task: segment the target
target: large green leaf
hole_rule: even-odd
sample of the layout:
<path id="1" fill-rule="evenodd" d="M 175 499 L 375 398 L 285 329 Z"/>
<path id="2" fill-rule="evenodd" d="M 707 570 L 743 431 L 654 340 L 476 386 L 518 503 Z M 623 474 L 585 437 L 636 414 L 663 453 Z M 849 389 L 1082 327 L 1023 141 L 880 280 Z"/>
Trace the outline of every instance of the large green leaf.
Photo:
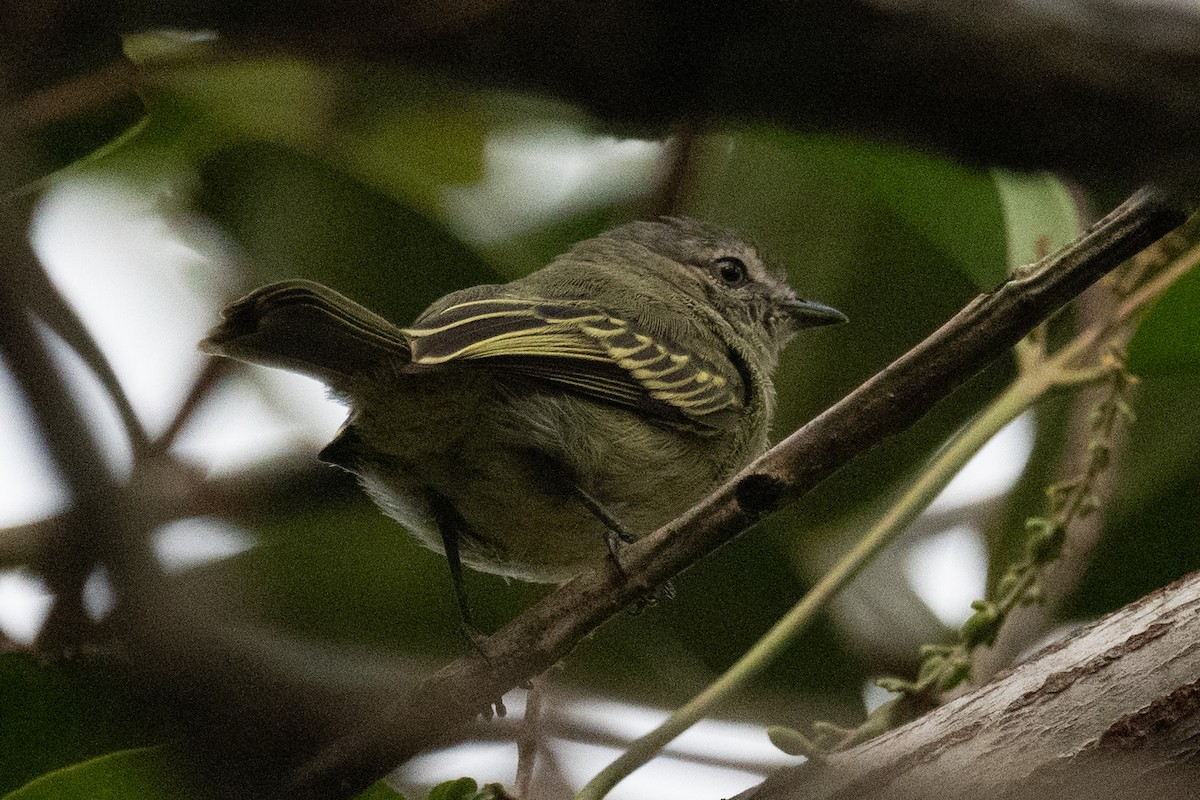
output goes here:
<path id="1" fill-rule="evenodd" d="M 194 797 L 179 786 L 162 763 L 158 748 L 139 748 L 111 753 L 45 774 L 4 797 L 3 800 L 188 800 Z"/>
<path id="2" fill-rule="evenodd" d="M 306 277 L 326 283 L 400 324 L 408 322 L 436 298 L 461 287 L 501 280 L 491 267 L 437 222 L 314 158 L 280 146 L 263 143 L 245 143 L 219 151 L 202 164 L 200 206 L 236 239 L 250 256 L 248 264 L 258 282 L 289 277 Z"/>
<path id="3" fill-rule="evenodd" d="M 154 732 L 148 731 L 141 717 L 143 709 L 128 702 L 129 694 L 111 671 L 83 656 L 61 663 L 43 664 L 28 653 L 4 653 L 0 658 L 0 751 L 0 792 L 10 791 L 43 773 L 116 749 L 145 744 L 153 740 Z"/>
<path id="4" fill-rule="evenodd" d="M 950 160 L 906 149 L 839 137 L 806 135 L 775 129 L 757 129 L 709 139 L 691 203 L 697 203 L 704 214 L 710 205 L 727 213 L 738 208 L 734 198 L 754 196 L 755 225 L 804 237 L 796 243 L 806 250 L 824 244 L 831 258 L 852 256 L 859 253 L 885 259 L 872 274 L 886 286 L 895 270 L 917 267 L 902 256 L 886 264 L 887 248 L 873 234 L 878 225 L 899 226 L 937 263 L 962 272 L 980 288 L 989 288 L 1004 277 L 1005 239 L 1001 208 L 994 183 L 986 171 L 966 168 Z M 827 258 L 812 264 L 817 268 L 830 268 Z"/>
<path id="5" fill-rule="evenodd" d="M 1074 240 L 1081 232 L 1081 222 L 1076 204 L 1066 187 L 1058 178 L 1048 172 L 1020 173 L 993 168 L 990 173 L 995 184 L 1003 211 L 1004 230 L 1007 242 L 1007 265 L 1010 272 L 1020 266 L 1032 263 Z"/>

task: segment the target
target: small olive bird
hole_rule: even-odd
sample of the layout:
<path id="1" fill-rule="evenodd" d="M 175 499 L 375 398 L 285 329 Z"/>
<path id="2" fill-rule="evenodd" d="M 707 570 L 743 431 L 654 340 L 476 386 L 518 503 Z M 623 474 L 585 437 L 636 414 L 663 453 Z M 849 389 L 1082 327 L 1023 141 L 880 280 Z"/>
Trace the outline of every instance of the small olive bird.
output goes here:
<path id="1" fill-rule="evenodd" d="M 233 303 L 200 346 L 206 353 L 302 373 L 323 381 L 350 409 L 348 420 L 319 458 L 353 473 L 380 508 L 426 545 L 448 557 L 460 613 L 470 627 L 461 566 L 528 581 L 561 582 L 596 564 L 608 549 L 615 560 L 618 539 L 633 540 L 672 520 L 765 450 L 776 397 L 771 377 L 781 350 L 798 329 L 846 321 L 844 315 L 824 304 L 798 299 L 782 274 L 768 270 L 754 249 L 726 231 L 684 217 L 626 224 L 579 243 L 543 268 L 508 284 L 476 286 L 446 295 L 403 329 L 323 285 L 300 279 L 270 284 Z"/>

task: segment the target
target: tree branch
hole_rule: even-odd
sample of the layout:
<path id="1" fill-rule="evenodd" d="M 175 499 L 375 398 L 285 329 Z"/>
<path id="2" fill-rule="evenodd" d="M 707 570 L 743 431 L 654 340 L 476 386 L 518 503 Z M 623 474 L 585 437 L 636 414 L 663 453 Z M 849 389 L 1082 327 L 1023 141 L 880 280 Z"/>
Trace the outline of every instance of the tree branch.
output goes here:
<path id="1" fill-rule="evenodd" d="M 1102 798 L 1191 796 L 1200 781 L 1200 684 L 1195 677 L 1200 674 L 1200 573 L 1194 573 L 1049 646 L 995 682 L 950 703 L 905 726 L 828 759 L 822 766 L 809 763 L 776 772 L 761 785 L 738 796 L 742 800 L 854 798 L 858 800 L 904 800 L 908 798 L 1032 798 L 1083 796 Z"/>
<path id="2" fill-rule="evenodd" d="M 306 57 L 411 65 L 458 75 L 475 85 L 543 92 L 578 104 L 610 123 L 661 132 L 683 119 L 749 120 L 807 130 L 838 131 L 939 150 L 969 162 L 1064 171 L 1081 178 L 1199 185 L 1200 171 L 1194 152 L 1200 133 L 1200 16 L 1190 4 L 1072 0 L 1036 4 L 1012 0 L 968 4 L 951 0 L 853 0 L 837 3 L 766 0 L 688 4 L 672 0 L 522 0 L 441 0 L 362 3 L 349 15 L 342 0 L 259 0 L 253 3 L 39 0 L 40 13 L 31 13 L 27 3 L 0 7 L 0 30 L 7 31 L 5 62 L 21 100 L 9 108 L 31 125 L 120 98 L 127 79 L 120 67 L 103 67 L 119 55 L 119 35 L 158 28 L 211 28 L 238 51 L 285 48 Z"/>
<path id="3" fill-rule="evenodd" d="M 557 663 L 585 636 L 627 606 L 787 502 L 794 502 L 850 459 L 912 424 L 938 401 L 1021 339 L 1026 333 L 1109 270 L 1182 223 L 1185 215 L 1153 190 L 1142 190 L 1067 248 L 1025 269 L 990 293 L 978 297 L 923 342 L 791 436 L 683 516 L 628 548 L 622 555 L 625 580 L 605 565 L 571 580 L 492 636 L 477 653 L 452 663 L 418 687 L 405 687 L 374 723 L 344 736 L 292 775 L 289 788 L 291 797 L 350 796 L 433 742 L 451 738 L 477 713 L 506 691 Z"/>
<path id="4" fill-rule="evenodd" d="M 577 0 L 371 2 L 349 15 L 340 0 L 261 0 L 252 4 L 193 2 L 169 4 L 132 1 L 110 16 L 116 33 L 151 27 L 205 27 L 217 30 L 236 47 L 284 47 L 307 56 L 418 65 L 463 77 L 471 83 L 543 92 L 577 103 L 609 122 L 663 131 L 682 119 L 756 120 L 810 130 L 840 131 L 940 150 L 972 162 L 1067 171 L 1079 177 L 1196 184 L 1200 177 L 1193 154 L 1200 129 L 1199 53 L 1200 15 L 1184 4 L 1060 0 L 1052 4 L 999 0 L 984 4 L 937 0 L 856 0 L 834 3 L 763 0 L 691 4 L 670 0 L 619 0 L 602 4 Z M 94 12 L 95 2 L 61 0 L 63 19 Z"/>

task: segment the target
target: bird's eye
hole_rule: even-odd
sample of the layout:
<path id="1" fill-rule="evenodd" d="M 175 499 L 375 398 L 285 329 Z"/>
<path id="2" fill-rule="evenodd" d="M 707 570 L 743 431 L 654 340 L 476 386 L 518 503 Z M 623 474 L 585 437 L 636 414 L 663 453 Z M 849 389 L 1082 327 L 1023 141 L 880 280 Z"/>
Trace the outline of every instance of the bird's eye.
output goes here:
<path id="1" fill-rule="evenodd" d="M 727 285 L 736 286 L 745 282 L 748 278 L 748 271 L 746 265 L 741 259 L 732 256 L 715 259 L 715 264 L 720 277 Z"/>

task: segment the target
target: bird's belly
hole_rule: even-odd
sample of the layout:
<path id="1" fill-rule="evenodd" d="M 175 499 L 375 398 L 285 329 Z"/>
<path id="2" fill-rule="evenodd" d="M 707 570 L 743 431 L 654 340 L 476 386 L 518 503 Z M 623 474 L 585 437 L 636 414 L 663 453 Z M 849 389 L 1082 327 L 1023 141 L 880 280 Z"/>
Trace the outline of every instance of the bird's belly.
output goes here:
<path id="1" fill-rule="evenodd" d="M 363 487 L 381 509 L 407 529 L 422 544 L 439 553 L 445 553 L 442 535 L 430 501 L 436 496 L 450 502 L 469 530 L 456 532 L 462 562 L 472 569 L 531 582 L 561 582 L 579 573 L 602 557 L 606 549 L 606 528 L 574 496 L 548 491 L 538 478 L 494 468 L 507 454 L 496 453 L 486 474 L 474 476 L 477 480 L 439 480 L 424 464 L 419 471 L 381 463 L 361 466 L 358 476 Z"/>
<path id="2" fill-rule="evenodd" d="M 430 502 L 448 502 L 470 529 L 456 536 L 463 563 L 475 569 L 532 582 L 560 582 L 600 563 L 607 550 L 608 529 L 582 501 L 580 491 L 599 502 L 631 535 L 643 536 L 681 514 L 749 458 L 741 438 L 724 435 L 704 437 L 651 425 L 634 413 L 567 396 L 505 393 L 493 385 L 475 395 L 468 412 L 420 430 L 439 410 L 421 407 L 421 396 L 412 396 L 406 425 L 370 425 L 370 413 L 360 415 L 358 426 L 367 451 L 354 470 L 375 502 L 429 548 L 444 553 L 443 539 Z"/>

